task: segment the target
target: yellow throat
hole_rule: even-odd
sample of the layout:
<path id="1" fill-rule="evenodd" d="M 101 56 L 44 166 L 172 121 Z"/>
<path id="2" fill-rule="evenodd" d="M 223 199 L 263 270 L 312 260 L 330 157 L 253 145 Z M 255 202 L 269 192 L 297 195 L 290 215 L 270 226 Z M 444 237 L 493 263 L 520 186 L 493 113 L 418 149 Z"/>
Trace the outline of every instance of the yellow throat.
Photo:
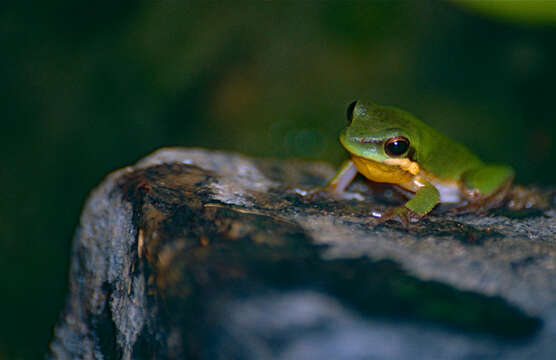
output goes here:
<path id="1" fill-rule="evenodd" d="M 351 158 L 358 171 L 367 178 L 372 181 L 383 183 L 402 184 L 409 182 L 419 173 L 419 168 L 418 164 L 407 159 L 388 159 L 383 163 L 378 162 L 354 155 L 352 155 Z"/>

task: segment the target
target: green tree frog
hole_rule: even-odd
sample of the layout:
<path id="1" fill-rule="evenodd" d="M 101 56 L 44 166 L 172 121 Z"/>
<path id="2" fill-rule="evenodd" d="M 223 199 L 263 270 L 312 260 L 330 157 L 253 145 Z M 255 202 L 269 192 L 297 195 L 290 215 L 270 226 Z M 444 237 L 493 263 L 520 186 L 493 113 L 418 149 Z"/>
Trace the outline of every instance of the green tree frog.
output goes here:
<path id="1" fill-rule="evenodd" d="M 346 161 L 324 190 L 330 193 L 342 194 L 358 173 L 375 182 L 393 184 L 410 198 L 403 206 L 389 210 L 380 217 L 380 222 L 393 218 L 406 223 L 412 220 L 417 220 L 427 214 L 439 203 L 456 203 L 455 208 L 464 211 L 481 211 L 501 205 L 511 185 L 514 175 L 512 168 L 502 165 L 486 164 L 464 146 L 442 134 L 419 120 L 409 113 L 393 107 L 382 106 L 369 102 L 354 101 L 347 108 L 348 125 L 342 130 L 339 138 L 342 145 L 350 153 L 350 160 Z"/>

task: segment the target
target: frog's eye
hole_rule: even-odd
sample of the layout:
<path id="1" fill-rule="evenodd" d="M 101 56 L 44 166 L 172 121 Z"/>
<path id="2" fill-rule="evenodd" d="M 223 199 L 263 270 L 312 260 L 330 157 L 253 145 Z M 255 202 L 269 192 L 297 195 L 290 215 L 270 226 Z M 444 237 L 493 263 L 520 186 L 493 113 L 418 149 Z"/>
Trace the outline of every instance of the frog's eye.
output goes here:
<path id="1" fill-rule="evenodd" d="M 385 152 L 390 156 L 395 157 L 400 156 L 407 152 L 409 148 L 409 141 L 407 138 L 400 136 L 394 137 L 387 140 L 385 144 Z"/>
<path id="2" fill-rule="evenodd" d="M 346 112 L 348 123 L 349 125 L 352 121 L 353 117 L 353 112 L 357 103 L 357 101 L 353 101 L 348 107 Z"/>

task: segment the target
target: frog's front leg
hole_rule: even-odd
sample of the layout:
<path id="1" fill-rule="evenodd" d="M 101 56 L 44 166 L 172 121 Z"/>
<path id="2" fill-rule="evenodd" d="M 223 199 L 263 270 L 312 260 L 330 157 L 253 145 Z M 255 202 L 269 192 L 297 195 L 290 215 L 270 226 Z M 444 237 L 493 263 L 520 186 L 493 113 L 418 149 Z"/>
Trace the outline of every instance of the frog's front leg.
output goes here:
<path id="1" fill-rule="evenodd" d="M 352 183 L 358 172 L 352 160 L 346 160 L 334 176 L 323 189 L 323 191 L 334 194 L 340 194 L 344 193 L 346 188 Z"/>
<path id="2" fill-rule="evenodd" d="M 339 169 L 332 179 L 323 187 L 319 187 L 309 190 L 296 189 L 297 193 L 305 197 L 312 197 L 319 194 L 326 194 L 345 199 L 352 199 L 363 200 L 363 197 L 357 193 L 350 193 L 344 190 L 352 183 L 358 172 L 354 164 L 351 160 L 346 160 Z"/>
<path id="3" fill-rule="evenodd" d="M 400 221 L 403 225 L 408 226 L 410 222 L 417 221 L 432 210 L 438 203 L 440 199 L 440 194 L 434 185 L 422 179 L 419 180 L 422 185 L 412 198 L 406 203 L 403 206 L 391 209 L 387 211 L 378 219 L 378 224 L 391 219 Z"/>

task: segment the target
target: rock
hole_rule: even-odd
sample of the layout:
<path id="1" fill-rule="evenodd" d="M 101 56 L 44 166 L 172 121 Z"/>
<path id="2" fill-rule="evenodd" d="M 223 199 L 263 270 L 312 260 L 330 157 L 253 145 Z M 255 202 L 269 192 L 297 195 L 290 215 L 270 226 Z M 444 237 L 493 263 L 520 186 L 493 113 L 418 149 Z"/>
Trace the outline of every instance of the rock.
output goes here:
<path id="1" fill-rule="evenodd" d="M 132 166 L 112 173 L 88 198 L 73 243 L 69 293 L 50 345 L 49 358 L 122 359 L 372 359 L 460 358 L 553 359 L 556 352 L 556 217 L 554 191 L 545 194 L 552 207 L 548 210 L 523 213 L 496 211 L 488 215 L 446 216 L 440 209 L 408 231 L 392 222 L 375 227 L 368 225 L 370 211 L 385 209 L 402 201 L 390 190 L 373 191 L 368 183 L 359 178 L 350 189 L 361 193 L 366 201 L 319 198 L 308 200 L 297 195 L 294 189 L 323 185 L 335 172 L 328 164 L 296 161 L 257 160 L 231 153 L 176 148 L 160 150 Z"/>

